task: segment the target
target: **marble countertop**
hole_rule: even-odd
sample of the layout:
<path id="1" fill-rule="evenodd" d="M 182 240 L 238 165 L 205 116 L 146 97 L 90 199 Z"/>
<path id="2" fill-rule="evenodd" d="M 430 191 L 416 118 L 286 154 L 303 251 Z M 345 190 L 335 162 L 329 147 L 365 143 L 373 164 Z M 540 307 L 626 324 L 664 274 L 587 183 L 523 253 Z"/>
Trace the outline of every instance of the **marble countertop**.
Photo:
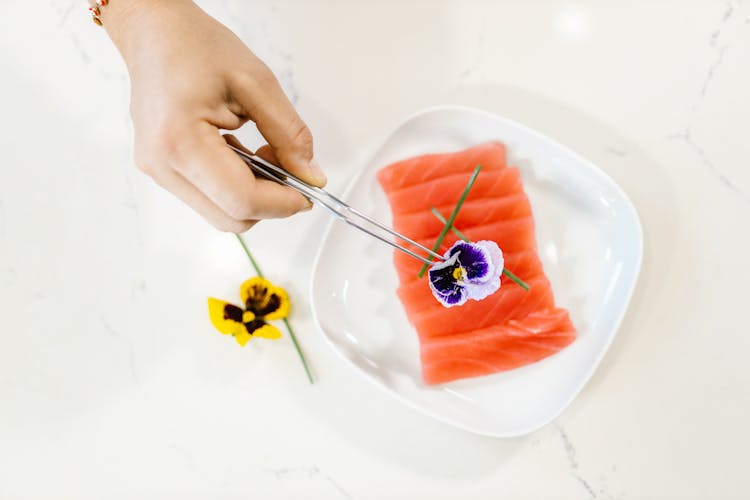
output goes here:
<path id="1" fill-rule="evenodd" d="M 132 167 L 127 72 L 103 33 L 88 20 L 82 0 L 4 1 L 0 4 L 0 151 L 0 499 L 319 499 L 746 498 L 750 489 L 750 367 L 750 329 L 747 324 L 750 241 L 750 2 L 689 0 L 487 2 L 458 0 L 394 2 L 204 0 L 201 5 L 237 32 L 273 69 L 315 134 L 317 157 L 329 172 L 331 191 L 340 190 L 387 133 L 403 117 L 432 104 L 468 104 L 507 116 L 548 134 L 596 163 L 625 189 L 641 215 L 645 236 L 644 266 L 629 312 L 611 349 L 582 393 L 555 422 L 521 439 L 490 439 L 457 430 L 413 411 L 356 375 L 328 348 L 313 324 L 307 299 L 312 260 L 328 217 L 321 209 L 287 220 L 259 224 L 247 237 L 267 273 L 283 283 L 296 300 L 293 321 L 318 382 L 308 385 L 289 339 L 240 348 L 213 331 L 204 309 L 207 295 L 230 298 L 250 271 L 233 238 L 215 230 Z M 256 146 L 259 137 L 247 129 L 239 137 Z"/>

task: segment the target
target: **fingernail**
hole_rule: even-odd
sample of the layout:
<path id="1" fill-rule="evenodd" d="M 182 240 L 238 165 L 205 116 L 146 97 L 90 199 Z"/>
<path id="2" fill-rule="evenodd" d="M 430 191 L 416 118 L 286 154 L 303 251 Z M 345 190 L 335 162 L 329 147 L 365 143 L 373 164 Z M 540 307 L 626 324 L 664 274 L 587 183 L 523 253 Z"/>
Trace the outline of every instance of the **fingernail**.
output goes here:
<path id="1" fill-rule="evenodd" d="M 318 162 L 314 158 L 310 161 L 309 166 L 312 177 L 319 183 L 322 185 L 327 182 L 327 177 L 323 172 Z"/>

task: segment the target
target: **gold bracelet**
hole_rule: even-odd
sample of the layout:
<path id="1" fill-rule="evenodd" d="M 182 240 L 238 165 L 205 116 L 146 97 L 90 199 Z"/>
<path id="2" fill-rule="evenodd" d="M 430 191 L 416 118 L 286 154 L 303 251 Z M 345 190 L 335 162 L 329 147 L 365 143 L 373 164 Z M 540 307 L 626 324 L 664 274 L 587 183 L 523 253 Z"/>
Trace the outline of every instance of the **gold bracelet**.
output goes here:
<path id="1" fill-rule="evenodd" d="M 101 12 L 101 7 L 106 6 L 109 2 L 109 0 L 89 0 L 89 12 L 91 13 L 93 22 L 98 25 L 102 27 Z"/>

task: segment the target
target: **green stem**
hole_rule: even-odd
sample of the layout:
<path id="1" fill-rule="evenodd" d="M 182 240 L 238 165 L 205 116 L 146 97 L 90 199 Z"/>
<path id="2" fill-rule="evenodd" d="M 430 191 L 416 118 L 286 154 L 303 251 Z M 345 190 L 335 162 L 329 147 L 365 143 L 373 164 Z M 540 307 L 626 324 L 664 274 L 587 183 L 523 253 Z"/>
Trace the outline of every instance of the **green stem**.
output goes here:
<path id="1" fill-rule="evenodd" d="M 314 383 L 310 369 L 300 345 L 294 332 L 288 320 L 284 317 L 283 321 L 302 363 L 310 383 Z M 264 276 L 257 262 L 254 258 L 242 236 L 238 234 L 234 234 L 244 251 L 256 273 L 259 277 L 264 278 Z"/>
<path id="2" fill-rule="evenodd" d="M 264 276 L 257 262 L 254 258 L 241 235 L 235 234 L 236 237 L 243 249 L 250 262 L 256 273 L 259 277 L 264 278 Z"/>
<path id="3" fill-rule="evenodd" d="M 470 240 L 461 232 L 453 226 L 451 224 L 450 231 L 454 233 L 457 237 L 466 242 L 470 242 Z M 432 212 L 443 224 L 447 224 L 447 221 L 437 209 L 433 207 L 430 208 Z"/>
<path id="4" fill-rule="evenodd" d="M 286 318 L 284 318 L 283 321 L 291 338 L 299 356 L 304 368 L 308 378 L 310 384 L 315 384 L 309 367 L 300 345 L 297 340 L 296 336 L 290 324 Z"/>
<path id="5" fill-rule="evenodd" d="M 503 274 L 505 275 L 511 280 L 527 291 L 530 289 L 529 285 L 527 284 L 522 280 L 504 267 L 503 270 Z"/>
<path id="6" fill-rule="evenodd" d="M 477 165 L 454 209 L 444 226 L 436 241 L 435 245 L 433 246 L 432 251 L 435 252 L 439 249 L 444 239 L 456 218 L 460 209 L 467 197 L 481 169 L 481 165 Z M 423 277 L 428 267 L 426 262 L 422 267 L 418 274 L 419 279 Z M 429 260 L 433 259 L 430 256 Z"/>
<path id="7" fill-rule="evenodd" d="M 510 280 L 514 282 L 527 291 L 531 288 L 522 280 L 514 274 L 504 267 L 502 273 L 507 276 Z M 467 243 L 471 241 L 462 233 L 457 229 L 451 225 L 450 229 L 455 235 Z M 437 209 L 433 207 L 430 208 L 432 212 L 442 223 L 447 224 L 447 221 Z"/>

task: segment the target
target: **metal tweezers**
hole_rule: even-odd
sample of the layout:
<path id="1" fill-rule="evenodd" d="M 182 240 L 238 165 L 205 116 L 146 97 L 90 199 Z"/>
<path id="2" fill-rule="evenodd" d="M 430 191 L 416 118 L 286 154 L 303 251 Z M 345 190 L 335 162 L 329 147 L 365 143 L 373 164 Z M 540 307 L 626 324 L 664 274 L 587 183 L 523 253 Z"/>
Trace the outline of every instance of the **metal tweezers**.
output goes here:
<path id="1" fill-rule="evenodd" d="M 310 185 L 281 168 L 255 155 L 249 154 L 238 148 L 228 144 L 228 147 L 240 156 L 254 172 L 266 178 L 289 187 L 311 200 L 327 208 L 346 223 L 411 256 L 429 265 L 432 261 L 399 244 L 383 234 L 385 232 L 416 247 L 437 260 L 442 262 L 445 258 L 426 247 L 380 223 L 350 206 L 321 188 Z"/>

